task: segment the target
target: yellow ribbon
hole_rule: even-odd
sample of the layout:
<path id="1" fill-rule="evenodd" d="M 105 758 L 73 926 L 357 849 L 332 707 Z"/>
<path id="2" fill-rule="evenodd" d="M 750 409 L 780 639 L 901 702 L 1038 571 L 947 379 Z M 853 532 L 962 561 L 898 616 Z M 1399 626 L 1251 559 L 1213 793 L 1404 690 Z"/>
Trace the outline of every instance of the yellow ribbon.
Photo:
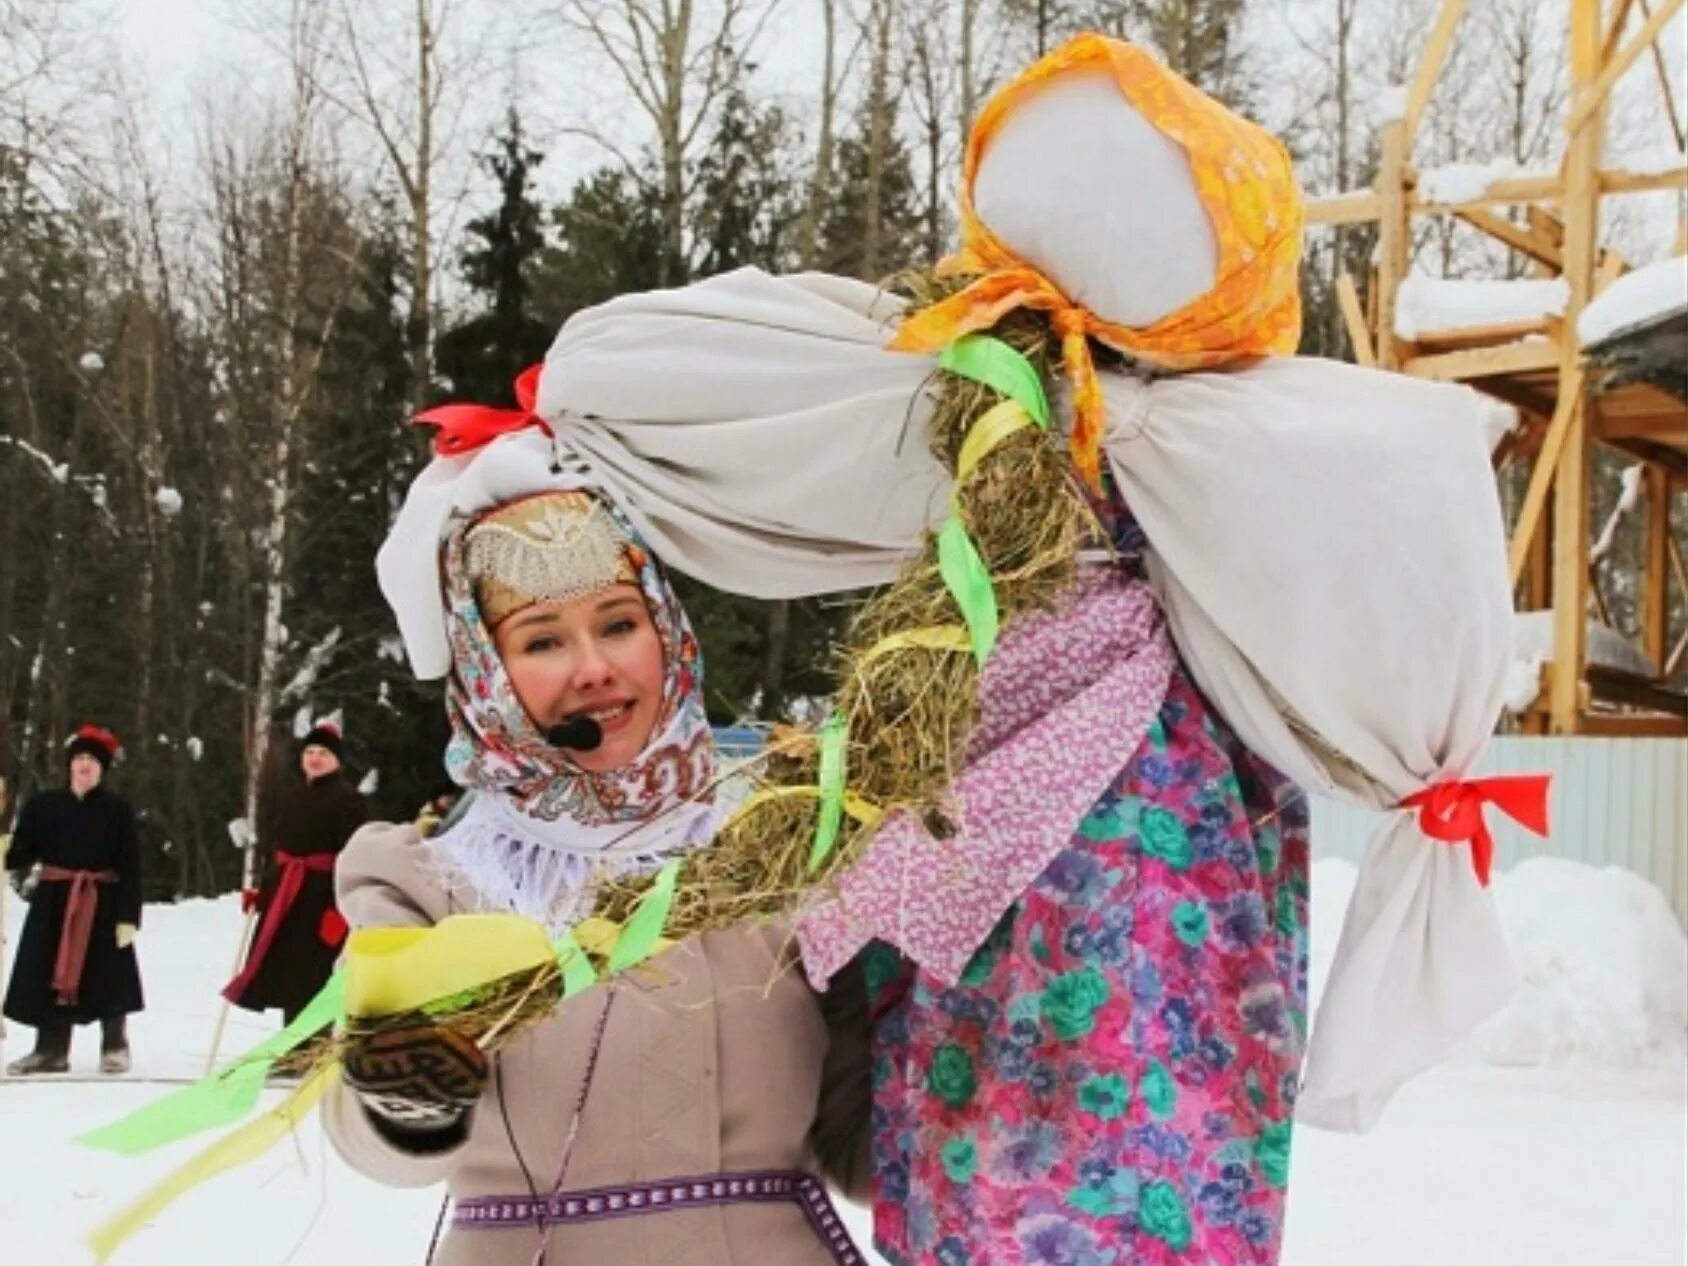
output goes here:
<path id="1" fill-rule="evenodd" d="M 958 487 L 968 479 L 984 456 L 998 444 L 1019 430 L 1034 423 L 1033 418 L 1019 402 L 1014 400 L 1003 400 L 979 417 L 971 426 L 958 454 L 955 483 Z"/>
<path id="2" fill-rule="evenodd" d="M 453 915 L 432 926 L 362 928 L 351 933 L 346 946 L 346 1015 L 355 1017 L 389 1015 L 415 1009 L 517 973 L 538 968 L 556 957 L 543 928 L 536 921 L 507 912 Z"/>
<path id="3" fill-rule="evenodd" d="M 755 792 L 740 805 L 729 825 L 733 825 L 764 803 L 790 798 L 819 798 L 822 792 L 818 785 L 799 785 L 763 788 Z M 883 810 L 854 792 L 846 790 L 843 797 L 843 806 L 846 813 L 860 824 L 870 827 L 876 826 L 885 814 Z"/>
<path id="4" fill-rule="evenodd" d="M 858 659 L 858 669 L 888 654 L 907 649 L 930 649 L 966 653 L 972 648 L 966 628 L 960 625 L 938 625 L 919 628 L 887 636 L 874 644 Z"/>
<path id="5" fill-rule="evenodd" d="M 86 1239 L 98 1264 L 104 1264 L 125 1241 L 187 1191 L 224 1172 L 254 1160 L 297 1127 L 340 1076 L 339 1064 L 331 1063 L 321 1067 L 280 1104 L 217 1140 L 95 1228 Z"/>

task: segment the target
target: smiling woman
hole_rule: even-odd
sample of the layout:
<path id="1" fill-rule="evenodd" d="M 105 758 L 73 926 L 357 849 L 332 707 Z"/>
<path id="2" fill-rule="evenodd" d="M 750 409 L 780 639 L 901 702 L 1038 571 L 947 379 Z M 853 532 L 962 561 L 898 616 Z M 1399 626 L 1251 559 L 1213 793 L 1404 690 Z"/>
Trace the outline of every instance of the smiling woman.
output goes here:
<path id="1" fill-rule="evenodd" d="M 324 1101 L 327 1132 L 354 1168 L 396 1186 L 447 1182 L 457 1209 L 436 1261 L 444 1266 L 611 1260 L 688 1261 L 703 1266 L 860 1262 L 817 1179 L 817 1154 L 838 1158 L 835 1181 L 865 1177 L 866 1070 L 865 993 L 834 987 L 821 1002 L 792 966 L 786 930 L 748 927 L 708 933 L 668 949 L 645 971 L 626 973 L 573 996 L 530 1031 L 489 1055 L 452 1028 L 416 1012 L 348 1041 L 342 1082 Z M 462 911 L 516 911 L 559 933 L 576 923 L 603 875 L 644 874 L 712 841 L 719 817 L 713 802 L 714 750 L 702 703 L 700 654 L 687 618 L 658 564 L 614 505 L 591 490 L 554 488 L 461 511 L 433 538 L 389 545 L 439 558 L 451 662 L 446 691 L 453 733 L 445 761 L 454 781 L 476 793 L 462 819 L 425 841 L 410 826 L 372 825 L 352 841 L 336 872 L 341 906 L 357 928 L 430 924 Z M 596 745 L 570 746 L 582 731 L 601 735 Z M 822 1133 L 821 1120 L 844 1120 L 846 1128 Z M 465 468 L 439 463 L 437 477 Z"/>

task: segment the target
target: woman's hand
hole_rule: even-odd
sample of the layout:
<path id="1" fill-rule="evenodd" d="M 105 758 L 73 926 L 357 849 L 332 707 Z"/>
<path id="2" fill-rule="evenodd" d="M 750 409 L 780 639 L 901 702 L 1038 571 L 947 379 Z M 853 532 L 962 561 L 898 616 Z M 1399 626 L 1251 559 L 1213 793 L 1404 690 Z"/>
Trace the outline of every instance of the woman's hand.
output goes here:
<path id="1" fill-rule="evenodd" d="M 433 1132 L 458 1126 L 482 1094 L 488 1075 L 487 1057 L 470 1038 L 442 1026 L 426 1015 L 415 1013 L 396 1025 L 388 1025 L 353 1039 L 343 1054 L 343 1077 L 369 1111 L 383 1121 L 403 1131 Z"/>

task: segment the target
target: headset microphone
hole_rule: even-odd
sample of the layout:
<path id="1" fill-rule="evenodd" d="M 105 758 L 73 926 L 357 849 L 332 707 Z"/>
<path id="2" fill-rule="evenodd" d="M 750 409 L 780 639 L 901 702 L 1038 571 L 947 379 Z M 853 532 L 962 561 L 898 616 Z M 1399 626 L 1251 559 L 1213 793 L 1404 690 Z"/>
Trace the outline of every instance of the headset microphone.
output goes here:
<path id="1" fill-rule="evenodd" d="M 579 715 L 545 730 L 544 737 L 552 746 L 585 752 L 595 751 L 602 744 L 603 732 L 600 724 L 588 716 Z"/>

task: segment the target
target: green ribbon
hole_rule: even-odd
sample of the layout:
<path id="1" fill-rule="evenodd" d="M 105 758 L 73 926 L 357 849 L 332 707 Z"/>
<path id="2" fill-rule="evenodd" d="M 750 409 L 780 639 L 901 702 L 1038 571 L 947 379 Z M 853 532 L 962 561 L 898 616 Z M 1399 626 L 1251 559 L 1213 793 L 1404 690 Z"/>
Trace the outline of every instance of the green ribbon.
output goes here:
<path id="1" fill-rule="evenodd" d="M 940 575 L 963 616 L 976 662 L 982 668 L 995 644 L 999 630 L 999 610 L 989 572 L 959 516 L 953 512 L 938 535 L 938 554 Z"/>
<path id="2" fill-rule="evenodd" d="M 1000 631 L 1000 613 L 989 571 L 961 519 L 958 491 L 949 518 L 937 537 L 940 576 L 963 616 L 976 662 L 981 668 L 992 651 Z M 949 343 L 938 356 L 941 368 L 987 386 L 1001 395 L 1018 403 L 1039 426 L 1048 429 L 1050 413 L 1041 378 L 1031 362 L 1007 343 L 993 336 L 968 334 Z"/>
<path id="3" fill-rule="evenodd" d="M 563 981 L 563 998 L 567 999 L 593 986 L 597 981 L 597 976 L 588 957 L 575 938 L 573 930 L 564 932 L 553 944 Z"/>
<path id="4" fill-rule="evenodd" d="M 663 867 L 654 883 L 639 900 L 639 904 L 627 922 L 610 955 L 608 967 L 612 973 L 630 969 L 650 956 L 660 936 L 672 905 L 681 860 L 676 858 Z"/>
<path id="5" fill-rule="evenodd" d="M 845 747 L 846 731 L 845 718 L 835 711 L 819 730 L 818 784 L 820 800 L 817 826 L 808 861 L 808 870 L 812 873 L 819 867 L 835 846 L 843 815 L 846 774 Z"/>
<path id="6" fill-rule="evenodd" d="M 1050 413 L 1041 378 L 1034 366 L 1025 356 L 1000 339 L 986 335 L 968 334 L 953 341 L 940 352 L 938 363 L 941 368 L 986 385 L 1005 397 L 1016 400 L 1041 427 L 1048 428 Z"/>
<path id="7" fill-rule="evenodd" d="M 256 1106 L 266 1078 L 276 1059 L 343 1016 L 344 969 L 339 967 L 298 1016 L 282 1030 L 223 1069 L 195 1083 L 156 1100 L 123 1117 L 78 1137 L 76 1141 L 86 1146 L 123 1155 L 139 1154 L 200 1132 L 237 1123 Z"/>

